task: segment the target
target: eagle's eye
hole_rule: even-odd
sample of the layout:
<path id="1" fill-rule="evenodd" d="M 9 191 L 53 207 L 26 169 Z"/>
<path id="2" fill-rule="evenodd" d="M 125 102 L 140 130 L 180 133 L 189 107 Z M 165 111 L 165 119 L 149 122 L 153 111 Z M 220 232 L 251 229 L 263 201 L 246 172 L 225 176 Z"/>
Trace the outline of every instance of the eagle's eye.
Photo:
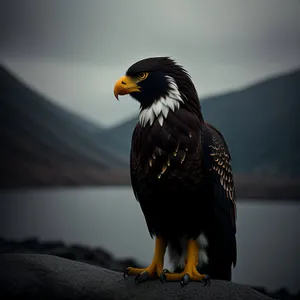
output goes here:
<path id="1" fill-rule="evenodd" d="M 144 80 L 148 77 L 149 73 L 145 72 L 140 72 L 137 76 L 138 80 Z"/>

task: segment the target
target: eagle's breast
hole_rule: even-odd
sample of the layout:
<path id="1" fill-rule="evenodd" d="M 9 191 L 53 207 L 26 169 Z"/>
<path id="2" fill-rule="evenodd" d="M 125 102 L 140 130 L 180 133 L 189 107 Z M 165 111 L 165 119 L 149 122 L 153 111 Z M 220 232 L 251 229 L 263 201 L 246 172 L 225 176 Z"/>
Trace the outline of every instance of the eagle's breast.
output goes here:
<path id="1" fill-rule="evenodd" d="M 198 167 L 201 159 L 200 132 L 201 127 L 199 118 L 186 108 L 188 99 L 183 94 L 179 92 L 176 82 L 172 77 L 167 77 L 169 81 L 170 90 L 167 96 L 158 99 L 152 103 L 152 105 L 146 108 L 141 108 L 139 116 L 140 128 L 140 137 L 139 141 L 142 146 L 139 153 L 141 166 L 141 171 L 148 180 L 155 180 L 163 178 L 180 178 L 186 174 L 188 170 L 196 166 Z"/>

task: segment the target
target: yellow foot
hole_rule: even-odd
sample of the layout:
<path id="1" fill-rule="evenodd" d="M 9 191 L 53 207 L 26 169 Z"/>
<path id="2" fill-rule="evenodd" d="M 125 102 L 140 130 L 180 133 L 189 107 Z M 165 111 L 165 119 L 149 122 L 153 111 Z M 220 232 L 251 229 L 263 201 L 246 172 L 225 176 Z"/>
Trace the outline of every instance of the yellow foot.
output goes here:
<path id="1" fill-rule="evenodd" d="M 153 259 L 151 264 L 146 268 L 136 268 L 128 267 L 123 274 L 125 279 L 126 278 L 130 275 L 132 275 L 136 276 L 134 281 L 138 284 L 142 282 L 146 281 L 150 279 L 154 279 L 160 276 L 163 272 L 164 255 L 165 253 L 166 247 L 166 243 L 162 238 L 156 237 L 155 244 L 155 249 Z"/>
<path id="2" fill-rule="evenodd" d="M 181 286 L 184 286 L 188 284 L 188 282 L 192 281 L 196 281 L 203 282 L 205 286 L 210 284 L 210 280 L 208 275 L 204 274 L 200 274 L 195 267 L 192 271 L 188 271 L 185 267 L 185 270 L 181 273 L 168 273 L 168 271 L 164 270 L 160 277 L 161 282 L 163 283 L 167 281 L 180 281 Z"/>
<path id="3" fill-rule="evenodd" d="M 161 273 L 160 278 L 162 282 L 169 281 L 180 281 L 181 286 L 185 286 L 190 281 L 195 281 L 204 282 L 205 286 L 210 284 L 209 276 L 205 274 L 201 274 L 197 271 L 196 267 L 198 264 L 198 258 L 199 248 L 198 243 L 194 240 L 189 240 L 188 242 L 187 255 L 186 263 L 183 272 L 179 273 L 170 273 L 166 270 L 164 270 L 162 274 Z"/>

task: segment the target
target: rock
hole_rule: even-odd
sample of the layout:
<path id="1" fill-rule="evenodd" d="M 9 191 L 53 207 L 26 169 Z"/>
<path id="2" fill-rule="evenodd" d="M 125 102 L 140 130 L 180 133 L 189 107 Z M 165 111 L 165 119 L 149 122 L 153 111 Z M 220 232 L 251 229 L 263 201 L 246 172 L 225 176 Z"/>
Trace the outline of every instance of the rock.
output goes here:
<path id="1" fill-rule="evenodd" d="M 0 253 L 7 253 L 48 254 L 57 256 L 102 267 L 108 269 L 119 272 L 121 272 L 128 266 L 143 267 L 135 260 L 130 258 L 124 259 L 119 259 L 114 256 L 103 248 L 99 247 L 94 248 L 76 244 L 69 245 L 61 241 L 41 241 L 33 237 L 20 241 L 8 240 L 0 237 Z M 287 300 L 300 299 L 300 291 L 295 295 L 293 295 L 283 287 L 278 289 L 275 291 L 268 291 L 265 287 L 251 287 L 263 294 L 276 299 Z"/>
<path id="2" fill-rule="evenodd" d="M 106 268 L 111 270 L 120 272 L 124 270 L 128 265 L 136 267 L 142 267 L 135 260 L 131 259 L 116 259 L 112 254 L 105 250 L 100 247 L 92 248 L 86 246 L 75 244 L 71 245 L 67 245 L 61 241 L 43 242 L 38 240 L 37 238 L 33 237 L 34 238 L 29 238 L 22 241 L 13 241 L 0 238 L 0 253 L 23 253 L 48 254 L 58 256 L 60 257 L 78 261 L 85 262 Z"/>
<path id="3" fill-rule="evenodd" d="M 272 299 L 247 286 L 224 281 L 212 280 L 210 286 L 205 286 L 200 283 L 193 282 L 182 288 L 178 282 L 170 282 L 162 284 L 159 280 L 155 280 L 144 283 L 140 285 L 136 285 L 133 277 L 126 279 L 123 278 L 122 273 L 113 271 L 97 266 L 52 255 L 40 254 L 0 254 L 0 299 L 22 299 L 27 298 L 31 300 L 37 299 L 42 300 L 52 299 L 71 300 L 83 299 L 90 300 L 132 300 L 179 299 L 203 300 L 210 299 L 219 300 L 233 299 L 262 300 Z"/>

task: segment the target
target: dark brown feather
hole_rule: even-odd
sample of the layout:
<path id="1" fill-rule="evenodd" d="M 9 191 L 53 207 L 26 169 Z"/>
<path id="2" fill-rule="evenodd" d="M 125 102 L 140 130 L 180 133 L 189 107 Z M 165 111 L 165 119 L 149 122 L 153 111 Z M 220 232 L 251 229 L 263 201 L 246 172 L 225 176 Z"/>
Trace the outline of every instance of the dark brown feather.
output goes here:
<path id="1" fill-rule="evenodd" d="M 138 123 L 133 134 L 130 161 L 131 180 L 134 193 L 141 206 L 149 231 L 151 235 L 162 235 L 172 244 L 176 244 L 182 237 L 197 238 L 202 231 L 208 238 L 209 273 L 212 278 L 231 280 L 231 266 L 236 263 L 236 214 L 235 193 L 230 154 L 224 138 L 220 132 L 211 125 L 204 123 L 196 90 L 190 78 L 184 69 L 167 58 L 150 58 L 137 63 L 128 69 L 127 75 L 133 75 L 140 71 L 154 72 L 159 71 L 173 78 L 178 86 L 178 91 L 182 97 L 179 108 L 174 112 L 170 109 L 162 125 L 156 120 L 152 125 L 148 124 L 143 128 Z M 141 93 L 137 93 L 136 97 L 141 104 L 142 109 L 148 107 L 152 102 L 145 105 Z M 148 86 L 149 93 L 154 90 Z"/>
<path id="2" fill-rule="evenodd" d="M 218 175 L 221 185 L 226 193 L 227 200 L 232 202 L 234 219 L 233 221 L 235 224 L 237 215 L 236 210 L 236 206 L 235 189 L 232 170 L 231 165 L 231 159 L 229 151 L 224 139 L 220 132 L 210 125 L 206 124 L 212 133 L 212 142 L 209 146 L 210 150 L 210 156 L 213 158 L 212 171 Z"/>

